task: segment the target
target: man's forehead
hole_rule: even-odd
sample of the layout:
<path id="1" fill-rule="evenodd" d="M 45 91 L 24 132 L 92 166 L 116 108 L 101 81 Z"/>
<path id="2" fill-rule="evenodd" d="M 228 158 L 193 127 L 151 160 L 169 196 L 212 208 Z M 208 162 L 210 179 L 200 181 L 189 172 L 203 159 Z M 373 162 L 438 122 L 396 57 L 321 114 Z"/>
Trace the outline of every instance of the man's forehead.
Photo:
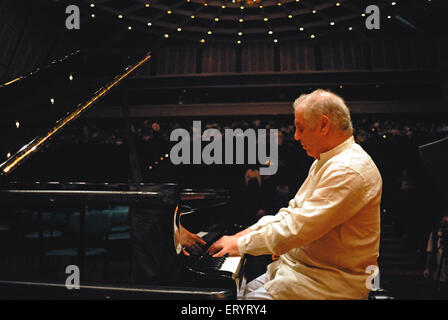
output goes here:
<path id="1" fill-rule="evenodd" d="M 303 116 L 304 108 L 299 106 L 299 107 L 296 108 L 294 114 L 295 115 L 294 119 L 294 123 L 297 124 L 303 124 Z"/>
<path id="2" fill-rule="evenodd" d="M 303 114 L 309 105 L 309 103 L 304 101 L 304 102 L 301 103 L 295 108 L 295 112 L 294 112 L 296 116 L 303 115 Z"/>

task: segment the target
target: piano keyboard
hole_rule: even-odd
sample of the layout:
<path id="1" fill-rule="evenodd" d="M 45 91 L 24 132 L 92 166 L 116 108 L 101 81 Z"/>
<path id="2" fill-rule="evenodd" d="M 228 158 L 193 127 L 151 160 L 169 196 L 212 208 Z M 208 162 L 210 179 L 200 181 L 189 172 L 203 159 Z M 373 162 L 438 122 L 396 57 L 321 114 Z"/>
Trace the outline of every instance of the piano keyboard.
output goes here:
<path id="1" fill-rule="evenodd" d="M 233 280 L 237 278 L 240 272 L 243 262 L 243 256 L 230 257 L 226 256 L 215 258 L 209 255 L 205 254 L 200 256 L 192 261 L 189 266 L 194 269 L 206 272 L 209 270 L 216 271 L 222 271 L 231 273 Z M 197 233 L 197 235 L 204 239 L 209 247 L 212 243 L 220 238 L 220 234 L 216 232 L 204 232 L 202 231 Z"/>

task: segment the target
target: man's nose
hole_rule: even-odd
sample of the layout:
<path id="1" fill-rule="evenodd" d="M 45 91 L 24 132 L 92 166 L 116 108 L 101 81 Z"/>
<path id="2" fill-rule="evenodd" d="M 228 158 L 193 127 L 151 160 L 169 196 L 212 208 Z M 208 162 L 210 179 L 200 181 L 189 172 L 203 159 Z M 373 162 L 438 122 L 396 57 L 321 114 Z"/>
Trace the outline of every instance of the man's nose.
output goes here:
<path id="1" fill-rule="evenodd" d="M 299 131 L 297 130 L 296 129 L 294 137 L 296 141 L 299 141 L 301 137 Z"/>

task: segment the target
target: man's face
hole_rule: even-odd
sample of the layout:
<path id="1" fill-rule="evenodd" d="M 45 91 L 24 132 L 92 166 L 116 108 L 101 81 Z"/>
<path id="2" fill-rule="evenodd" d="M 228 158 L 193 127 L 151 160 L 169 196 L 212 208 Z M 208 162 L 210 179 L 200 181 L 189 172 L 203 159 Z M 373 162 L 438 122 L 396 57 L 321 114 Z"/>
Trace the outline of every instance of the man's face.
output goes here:
<path id="1" fill-rule="evenodd" d="M 304 107 L 300 106 L 295 110 L 295 133 L 294 137 L 296 141 L 300 141 L 303 148 L 311 158 L 320 159 L 320 154 L 322 150 L 322 138 L 320 130 L 319 121 L 316 123 L 315 128 L 311 128 L 309 123 L 305 121 L 304 116 Z"/>

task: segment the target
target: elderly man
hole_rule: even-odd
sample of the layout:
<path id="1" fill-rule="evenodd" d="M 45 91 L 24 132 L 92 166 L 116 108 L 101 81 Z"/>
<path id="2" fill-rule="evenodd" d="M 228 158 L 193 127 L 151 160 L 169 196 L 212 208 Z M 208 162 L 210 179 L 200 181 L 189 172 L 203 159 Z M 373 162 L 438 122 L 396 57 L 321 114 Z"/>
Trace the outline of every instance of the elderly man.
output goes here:
<path id="1" fill-rule="evenodd" d="M 319 89 L 309 94 L 300 96 L 294 103 L 295 119 L 295 140 L 299 141 L 309 156 L 316 159 L 311 167 L 307 178 L 287 208 L 283 208 L 275 215 L 264 216 L 257 223 L 237 234 L 223 237 L 209 247 L 208 252 L 214 256 L 249 254 L 254 255 L 271 254 L 280 258 L 268 265 L 266 273 L 246 285 L 239 293 L 240 299 L 367 299 L 371 286 L 372 270 L 377 270 L 377 259 L 379 252 L 380 226 L 380 205 L 382 181 L 379 171 L 370 157 L 359 145 L 354 142 L 350 113 L 343 99 L 331 92 Z"/>

